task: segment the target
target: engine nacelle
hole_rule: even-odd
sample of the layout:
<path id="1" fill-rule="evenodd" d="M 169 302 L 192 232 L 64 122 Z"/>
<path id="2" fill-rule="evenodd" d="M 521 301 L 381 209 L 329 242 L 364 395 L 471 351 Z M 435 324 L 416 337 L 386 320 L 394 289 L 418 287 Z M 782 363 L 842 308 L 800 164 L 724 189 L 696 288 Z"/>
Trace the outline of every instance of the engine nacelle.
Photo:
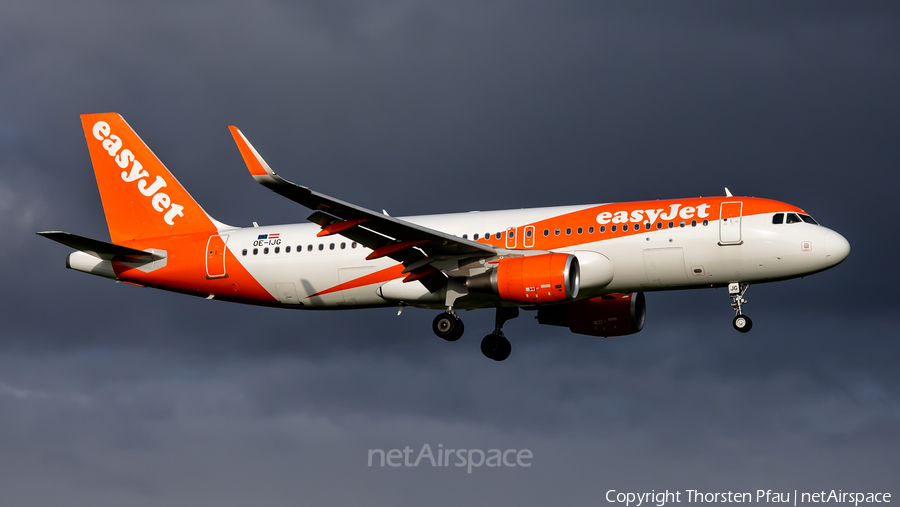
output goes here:
<path id="1" fill-rule="evenodd" d="M 542 304 L 566 301 L 576 297 L 580 287 L 580 273 L 578 259 L 573 255 L 562 253 L 549 253 L 537 255 L 507 258 L 491 262 L 497 266 L 490 271 L 470 277 L 465 281 L 469 291 L 498 294 L 503 300 L 534 304 Z"/>
<path id="2" fill-rule="evenodd" d="M 609 294 L 589 299 L 539 309 L 537 315 L 538 323 L 543 324 L 568 327 L 572 333 L 594 336 L 621 336 L 637 333 L 642 329 L 646 316 L 646 304 L 643 292 L 622 294 Z"/>

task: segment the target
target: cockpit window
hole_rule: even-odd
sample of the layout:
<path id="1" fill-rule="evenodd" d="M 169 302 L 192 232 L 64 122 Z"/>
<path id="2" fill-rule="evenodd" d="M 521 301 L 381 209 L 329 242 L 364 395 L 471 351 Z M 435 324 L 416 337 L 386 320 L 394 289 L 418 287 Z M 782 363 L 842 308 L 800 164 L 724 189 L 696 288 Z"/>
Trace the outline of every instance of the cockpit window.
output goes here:
<path id="1" fill-rule="evenodd" d="M 784 220 L 784 213 L 775 213 L 773 217 L 772 223 L 775 224 L 782 224 Z"/>
<path id="2" fill-rule="evenodd" d="M 804 214 L 799 214 L 800 218 L 804 221 L 803 222 L 815 225 L 819 225 L 811 216 Z"/>
<path id="3" fill-rule="evenodd" d="M 802 222 L 798 215 L 794 213 L 791 213 L 787 214 L 787 219 L 786 223 L 790 224 L 793 223 L 800 223 Z"/>

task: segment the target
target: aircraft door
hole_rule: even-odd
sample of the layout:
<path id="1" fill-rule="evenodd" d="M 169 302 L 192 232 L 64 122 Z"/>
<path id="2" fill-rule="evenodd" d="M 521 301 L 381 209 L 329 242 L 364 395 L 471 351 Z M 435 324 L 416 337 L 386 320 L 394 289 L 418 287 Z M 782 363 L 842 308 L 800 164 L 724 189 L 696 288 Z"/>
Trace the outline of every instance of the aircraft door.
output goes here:
<path id="1" fill-rule="evenodd" d="M 643 254 L 644 264 L 648 280 L 651 286 L 666 286 L 670 287 L 685 286 L 688 284 L 688 278 L 686 273 L 683 249 L 680 247 L 672 248 L 660 248 L 644 249 Z"/>
<path id="2" fill-rule="evenodd" d="M 207 247 L 206 263 L 207 279 L 227 277 L 225 266 L 225 246 L 227 242 L 228 236 L 211 235 L 208 241 Z"/>
<path id="3" fill-rule="evenodd" d="M 534 236 L 535 226 L 531 225 L 525 227 L 525 235 L 523 239 L 523 248 L 533 248 L 534 246 L 535 240 Z"/>
<path id="4" fill-rule="evenodd" d="M 506 228 L 506 249 L 515 249 L 517 244 L 516 233 L 516 228 Z"/>
<path id="5" fill-rule="evenodd" d="M 275 293 L 276 298 L 283 304 L 288 305 L 299 305 L 301 304 L 298 298 L 294 283 L 288 282 L 282 283 L 275 283 L 276 288 Z"/>
<path id="6" fill-rule="evenodd" d="M 719 245 L 737 245 L 742 243 L 741 229 L 742 209 L 742 202 L 723 202 L 720 206 L 719 233 Z"/>

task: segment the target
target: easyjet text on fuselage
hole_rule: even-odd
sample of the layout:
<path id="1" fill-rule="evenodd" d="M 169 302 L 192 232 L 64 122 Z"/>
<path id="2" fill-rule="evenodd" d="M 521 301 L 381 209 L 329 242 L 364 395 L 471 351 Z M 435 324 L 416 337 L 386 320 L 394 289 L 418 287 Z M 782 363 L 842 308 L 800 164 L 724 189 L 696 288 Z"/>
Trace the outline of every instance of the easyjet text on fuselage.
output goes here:
<path id="1" fill-rule="evenodd" d="M 680 204 L 676 203 L 669 205 L 668 210 L 664 208 L 626 211 L 624 210 L 614 212 L 606 211 L 599 213 L 596 218 L 597 223 L 603 225 L 610 223 L 616 224 L 629 223 L 638 223 L 647 222 L 654 223 L 658 219 L 666 221 L 673 220 L 678 217 L 684 220 L 689 220 L 695 218 L 706 218 L 710 216 L 708 209 L 712 206 L 705 203 L 695 206 L 683 206 Z"/>

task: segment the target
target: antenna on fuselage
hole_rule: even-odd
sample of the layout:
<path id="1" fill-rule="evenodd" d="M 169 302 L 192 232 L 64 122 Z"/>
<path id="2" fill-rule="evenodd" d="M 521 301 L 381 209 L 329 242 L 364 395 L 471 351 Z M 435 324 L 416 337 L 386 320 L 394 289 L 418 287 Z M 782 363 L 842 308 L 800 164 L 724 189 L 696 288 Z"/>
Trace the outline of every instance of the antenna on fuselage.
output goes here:
<path id="1" fill-rule="evenodd" d="M 733 197 L 732 193 L 730 191 L 727 187 L 725 187 L 725 191 L 726 197 Z"/>

